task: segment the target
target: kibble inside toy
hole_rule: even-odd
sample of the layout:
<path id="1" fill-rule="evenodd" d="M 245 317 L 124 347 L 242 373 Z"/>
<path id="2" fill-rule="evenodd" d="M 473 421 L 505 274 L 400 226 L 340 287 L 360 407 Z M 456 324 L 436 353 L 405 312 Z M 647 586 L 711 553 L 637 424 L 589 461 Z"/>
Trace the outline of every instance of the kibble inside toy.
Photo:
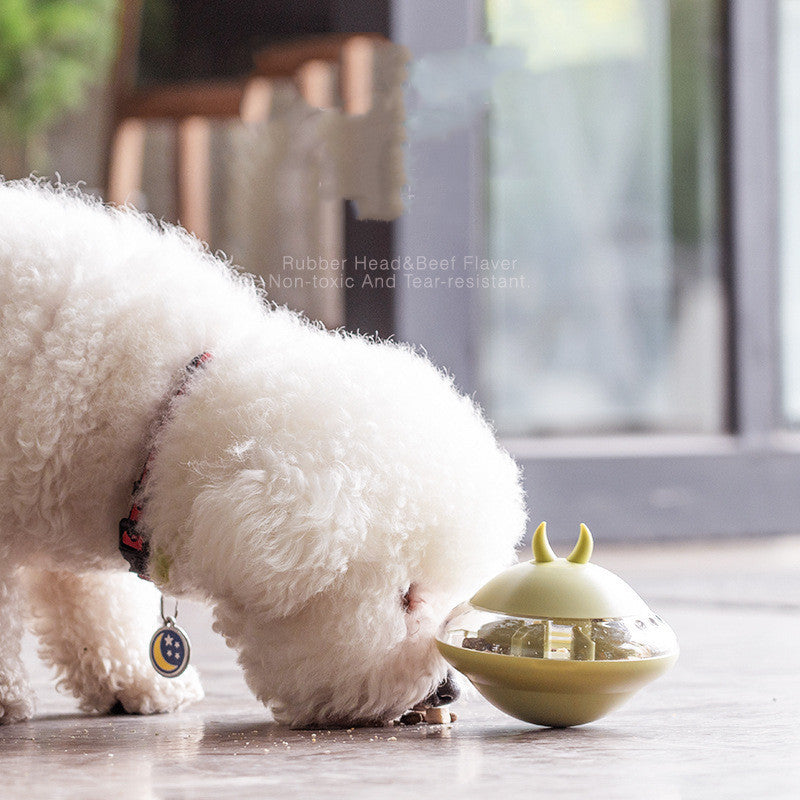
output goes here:
<path id="1" fill-rule="evenodd" d="M 568 558 L 558 558 L 550 547 L 543 522 L 533 535 L 533 561 L 517 564 L 488 581 L 470 600 L 454 608 L 437 633 L 437 646 L 447 661 L 469 679 L 486 699 L 503 711 L 519 719 L 544 726 L 565 727 L 583 724 L 600 718 L 629 699 L 638 690 L 667 671 L 678 658 L 678 644 L 672 629 L 652 612 L 632 588 L 613 573 L 589 562 L 594 544 L 587 526 L 581 525 L 578 543 Z"/>

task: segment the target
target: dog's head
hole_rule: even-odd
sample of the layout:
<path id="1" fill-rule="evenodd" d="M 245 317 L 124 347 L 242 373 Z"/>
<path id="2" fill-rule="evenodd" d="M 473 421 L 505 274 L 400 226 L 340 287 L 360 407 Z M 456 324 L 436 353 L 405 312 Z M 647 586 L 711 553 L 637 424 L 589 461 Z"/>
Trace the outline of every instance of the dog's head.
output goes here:
<path id="1" fill-rule="evenodd" d="M 315 333 L 312 364 L 308 346 L 294 352 L 295 361 L 283 369 L 275 368 L 246 394 L 241 384 L 252 377 L 214 374 L 219 358 L 209 370 L 207 391 L 229 392 L 237 413 L 224 412 L 224 431 L 208 430 L 208 412 L 199 406 L 190 412 L 199 429 L 185 436 L 199 449 L 218 436 L 225 449 L 213 459 L 201 452 L 180 454 L 197 474 L 188 525 L 194 543 L 176 557 L 176 571 L 214 596 L 217 628 L 239 652 L 249 686 L 284 721 L 295 726 L 354 725 L 386 720 L 439 691 L 439 703 L 451 692 L 447 666 L 435 648 L 434 633 L 450 609 L 511 561 L 526 521 L 518 470 L 472 402 L 456 392 L 449 380 L 422 358 L 402 348 Z M 225 409 L 226 399 L 192 396 L 185 402 Z"/>

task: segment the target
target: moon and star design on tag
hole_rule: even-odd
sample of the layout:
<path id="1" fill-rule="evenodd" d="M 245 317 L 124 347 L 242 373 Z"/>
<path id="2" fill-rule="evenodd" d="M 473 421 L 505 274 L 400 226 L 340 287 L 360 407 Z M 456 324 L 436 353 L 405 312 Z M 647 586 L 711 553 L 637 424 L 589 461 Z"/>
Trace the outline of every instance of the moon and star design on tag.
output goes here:
<path id="1" fill-rule="evenodd" d="M 154 668 L 160 675 L 170 678 L 176 677 L 183 673 L 189 663 L 190 651 L 190 646 L 188 638 L 184 631 L 182 630 L 170 620 L 163 627 L 159 628 L 151 639 L 150 648 L 150 659 Z"/>

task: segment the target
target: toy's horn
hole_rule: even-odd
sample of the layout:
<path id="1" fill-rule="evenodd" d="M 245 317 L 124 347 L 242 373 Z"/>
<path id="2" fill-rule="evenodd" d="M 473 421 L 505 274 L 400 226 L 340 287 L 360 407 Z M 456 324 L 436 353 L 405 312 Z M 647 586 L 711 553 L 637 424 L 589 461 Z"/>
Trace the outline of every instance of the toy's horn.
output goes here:
<path id="1" fill-rule="evenodd" d="M 556 560 L 556 556 L 549 543 L 546 532 L 546 523 L 542 522 L 534 532 L 532 545 L 534 560 L 538 563 L 552 562 Z"/>
<path id="2" fill-rule="evenodd" d="M 588 562 L 591 557 L 593 549 L 593 539 L 591 534 L 586 525 L 582 523 L 580 526 L 580 532 L 578 541 L 573 551 L 567 558 L 567 561 L 578 564 L 584 564 Z"/>

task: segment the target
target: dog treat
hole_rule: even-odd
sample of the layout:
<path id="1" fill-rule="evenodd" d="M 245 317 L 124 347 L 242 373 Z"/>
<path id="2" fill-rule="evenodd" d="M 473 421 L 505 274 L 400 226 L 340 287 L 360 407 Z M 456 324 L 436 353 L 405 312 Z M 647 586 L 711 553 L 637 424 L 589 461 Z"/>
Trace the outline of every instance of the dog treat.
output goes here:
<path id="1" fill-rule="evenodd" d="M 425 722 L 428 724 L 448 724 L 451 720 L 451 715 L 447 708 L 441 706 L 428 708 L 425 713 Z"/>
<path id="2" fill-rule="evenodd" d="M 438 724 L 448 724 L 457 720 L 457 715 L 445 707 L 441 707 L 422 706 L 419 703 L 415 708 L 404 713 L 395 723 L 397 725 L 418 725 L 424 722 L 429 725 Z"/>
<path id="3" fill-rule="evenodd" d="M 510 618 L 505 620 L 487 623 L 461 640 L 461 647 L 469 650 L 532 658 L 543 658 L 547 652 L 549 658 L 562 658 L 581 661 L 602 660 L 622 660 L 651 657 L 659 654 L 658 648 L 633 643 L 636 624 L 640 629 L 656 625 L 653 619 L 633 623 L 622 619 L 600 619 L 590 620 L 568 619 L 541 620 Z"/>
<path id="4" fill-rule="evenodd" d="M 477 632 L 477 636 L 465 637 L 461 646 L 467 649 L 503 654 L 522 655 L 542 658 L 546 631 L 546 623 L 539 621 L 525 621 L 514 618 L 483 625 Z"/>
<path id="5" fill-rule="evenodd" d="M 637 656 L 637 648 L 632 642 L 632 632 L 621 620 L 594 620 L 591 624 L 591 638 L 596 642 L 596 660 L 622 660 Z M 649 652 L 638 657 L 648 657 Z"/>

